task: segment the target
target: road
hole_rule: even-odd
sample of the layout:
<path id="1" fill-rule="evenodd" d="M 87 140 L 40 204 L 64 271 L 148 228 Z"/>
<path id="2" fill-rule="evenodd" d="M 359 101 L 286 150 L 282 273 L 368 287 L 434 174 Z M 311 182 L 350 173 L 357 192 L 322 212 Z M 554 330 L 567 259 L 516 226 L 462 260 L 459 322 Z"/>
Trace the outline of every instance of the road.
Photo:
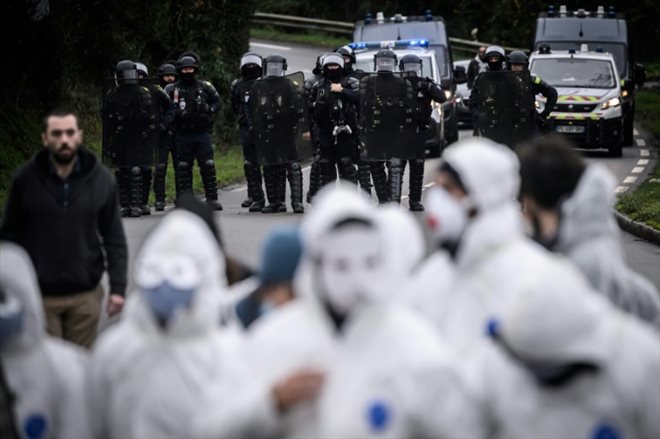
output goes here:
<path id="1" fill-rule="evenodd" d="M 295 223 L 301 221 L 302 215 L 293 215 L 289 205 L 289 213 L 268 215 L 248 212 L 239 206 L 246 193 L 244 186 L 238 185 L 220 190 L 220 198 L 225 210 L 216 216 L 228 253 L 253 266 L 258 263 L 259 250 L 264 237 L 272 227 L 278 224 Z M 587 161 L 604 163 L 615 175 L 620 185 L 616 191 L 621 192 L 629 190 L 644 180 L 647 174 L 652 168 L 654 157 L 645 155 L 651 149 L 647 148 L 648 138 L 643 131 L 636 136 L 637 145 L 624 149 L 623 157 L 615 159 L 596 153 L 587 154 Z M 660 286 L 660 248 L 623 232 L 623 243 L 628 263 L 636 270 L 648 277 L 655 285 Z M 251 50 L 263 55 L 278 53 L 286 57 L 289 65 L 289 72 L 304 71 L 308 74 L 320 50 L 306 47 L 272 42 L 252 41 Z M 129 253 L 131 262 L 144 239 L 162 217 L 162 214 L 153 214 L 149 217 L 124 220 L 129 243 Z M 437 160 L 428 160 L 426 166 L 426 180 L 431 179 L 433 169 L 437 165 Z M 308 188 L 309 167 L 304 167 L 304 187 Z M 471 137 L 471 130 L 460 131 L 460 138 Z M 407 177 L 404 186 L 404 194 L 407 194 Z M 423 214 L 417 214 L 421 221 Z M 407 207 L 407 199 L 402 201 Z"/>

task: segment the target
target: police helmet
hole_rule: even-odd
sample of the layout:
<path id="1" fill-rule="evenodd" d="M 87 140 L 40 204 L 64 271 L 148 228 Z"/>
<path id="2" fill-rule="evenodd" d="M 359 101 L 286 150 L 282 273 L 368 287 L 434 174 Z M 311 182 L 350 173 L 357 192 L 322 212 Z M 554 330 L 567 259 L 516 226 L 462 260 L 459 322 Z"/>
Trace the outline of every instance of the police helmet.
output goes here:
<path id="1" fill-rule="evenodd" d="M 189 56 L 195 59 L 198 64 L 202 63 L 201 62 L 201 59 L 199 55 L 196 52 L 192 51 L 186 51 L 181 54 L 179 58 L 182 58 L 186 56 Z"/>
<path id="2" fill-rule="evenodd" d="M 336 64 L 343 68 L 345 64 L 344 59 L 342 55 L 338 53 L 327 53 L 329 54 L 325 54 L 322 58 L 321 63 L 322 68 L 330 64 Z"/>
<path id="3" fill-rule="evenodd" d="M 513 65 L 514 64 L 520 64 L 527 65 L 528 63 L 528 58 L 526 54 L 524 52 L 516 50 L 511 52 L 508 57 L 509 63 Z"/>
<path id="4" fill-rule="evenodd" d="M 344 57 L 348 57 L 350 60 L 351 65 L 356 63 L 356 56 L 354 51 L 350 46 L 346 45 L 337 49 L 335 52 L 340 54 Z"/>
<path id="5" fill-rule="evenodd" d="M 257 65 L 260 68 L 262 68 L 263 58 L 259 55 L 253 52 L 247 52 L 242 55 L 240 62 L 240 68 L 243 69 L 246 65 L 253 64 Z"/>
<path id="6" fill-rule="evenodd" d="M 177 75 L 177 72 L 175 64 L 171 62 L 167 62 L 158 67 L 158 76 L 160 77 L 168 75 L 175 76 Z"/>
<path id="7" fill-rule="evenodd" d="M 285 71 L 287 70 L 287 62 L 285 58 L 279 55 L 270 55 L 263 60 L 263 71 L 265 76 L 283 76 Z"/>
<path id="8" fill-rule="evenodd" d="M 127 83 L 137 83 L 138 76 L 138 72 L 136 66 L 134 62 L 130 60 L 122 60 L 116 64 L 115 70 L 118 79 L 123 80 L 120 82 Z"/>
<path id="9" fill-rule="evenodd" d="M 503 48 L 499 46 L 489 46 L 486 50 L 485 54 L 485 58 L 488 65 L 489 71 L 499 71 L 503 69 L 503 64 L 506 59 L 506 54 Z M 496 58 L 496 61 L 491 61 L 491 58 Z"/>
<path id="10" fill-rule="evenodd" d="M 407 54 L 402 57 L 399 63 L 399 67 L 400 71 L 405 72 L 414 72 L 421 77 L 422 67 L 423 60 L 414 54 Z"/>
<path id="11" fill-rule="evenodd" d="M 138 62 L 135 63 L 138 73 L 140 73 L 145 77 L 149 76 L 148 69 L 145 64 Z"/>
<path id="12" fill-rule="evenodd" d="M 190 67 L 194 68 L 196 71 L 199 67 L 198 62 L 194 57 L 190 56 L 182 56 L 177 62 L 177 70 L 180 72 L 183 68 Z"/>
<path id="13" fill-rule="evenodd" d="M 375 71 L 380 72 L 392 72 L 396 69 L 397 63 L 397 57 L 395 53 L 390 49 L 382 49 L 378 50 L 374 56 L 374 67 Z"/>

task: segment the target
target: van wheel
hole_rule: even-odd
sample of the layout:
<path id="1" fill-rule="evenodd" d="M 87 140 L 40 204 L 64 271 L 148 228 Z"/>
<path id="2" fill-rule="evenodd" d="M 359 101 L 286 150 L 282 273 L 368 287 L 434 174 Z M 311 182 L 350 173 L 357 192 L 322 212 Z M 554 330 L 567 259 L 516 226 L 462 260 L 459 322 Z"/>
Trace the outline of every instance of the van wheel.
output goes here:
<path id="1" fill-rule="evenodd" d="M 610 157 L 613 157 L 617 158 L 622 156 L 622 142 L 621 138 L 619 138 L 613 143 L 609 146 L 608 151 Z"/>

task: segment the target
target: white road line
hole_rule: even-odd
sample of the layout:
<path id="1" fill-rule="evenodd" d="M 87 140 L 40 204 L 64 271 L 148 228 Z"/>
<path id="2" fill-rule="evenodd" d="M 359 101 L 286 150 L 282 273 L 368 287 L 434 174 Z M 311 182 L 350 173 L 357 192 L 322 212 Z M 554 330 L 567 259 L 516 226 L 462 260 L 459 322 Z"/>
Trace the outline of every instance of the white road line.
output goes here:
<path id="1" fill-rule="evenodd" d="M 623 183 L 630 184 L 635 183 L 637 179 L 637 177 L 633 176 L 628 176 L 630 177 L 626 177 L 623 181 Z"/>
<path id="2" fill-rule="evenodd" d="M 637 136 L 639 135 L 639 131 L 635 128 L 634 127 L 633 133 L 636 137 Z"/>
<path id="3" fill-rule="evenodd" d="M 284 46 L 267 44 L 263 43 L 250 42 L 250 47 L 264 48 L 266 49 L 281 50 L 288 51 L 292 49 L 289 47 Z"/>
<path id="4" fill-rule="evenodd" d="M 640 167 L 642 166 L 638 167 L 634 167 L 631 172 L 631 173 L 636 174 L 642 173 L 644 171 L 644 167 Z"/>
<path id="5" fill-rule="evenodd" d="M 627 186 L 619 186 L 615 189 L 615 193 L 620 194 L 625 192 L 629 189 L 628 188 Z"/>
<path id="6" fill-rule="evenodd" d="M 639 159 L 637 163 L 638 166 L 644 166 L 648 164 L 649 162 L 649 160 L 647 159 Z"/>
<path id="7" fill-rule="evenodd" d="M 646 146 L 646 144 L 645 140 L 640 138 L 635 138 L 637 145 L 641 147 Z"/>
<path id="8" fill-rule="evenodd" d="M 651 154 L 650 153 L 649 150 L 645 149 L 641 149 L 640 152 L 640 156 L 647 157 Z"/>

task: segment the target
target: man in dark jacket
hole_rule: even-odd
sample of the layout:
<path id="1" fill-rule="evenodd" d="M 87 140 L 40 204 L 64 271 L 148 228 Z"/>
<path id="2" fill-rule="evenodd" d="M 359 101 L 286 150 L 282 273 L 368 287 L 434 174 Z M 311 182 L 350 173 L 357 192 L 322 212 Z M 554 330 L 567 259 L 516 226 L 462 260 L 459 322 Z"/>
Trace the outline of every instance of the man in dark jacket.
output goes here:
<path id="1" fill-rule="evenodd" d="M 127 247 L 119 210 L 117 188 L 114 178 L 100 163 L 97 157 L 82 147 L 82 134 L 76 115 L 68 111 L 55 110 L 45 117 L 42 138 L 45 148 L 19 169 L 14 176 L 0 227 L 0 238 L 12 241 L 25 248 L 34 263 L 42 295 L 49 333 L 89 348 L 94 341 L 102 307 L 103 290 L 99 282 L 106 268 L 109 274 L 110 292 L 107 307 L 110 316 L 120 313 L 124 304 L 127 264 Z"/>

